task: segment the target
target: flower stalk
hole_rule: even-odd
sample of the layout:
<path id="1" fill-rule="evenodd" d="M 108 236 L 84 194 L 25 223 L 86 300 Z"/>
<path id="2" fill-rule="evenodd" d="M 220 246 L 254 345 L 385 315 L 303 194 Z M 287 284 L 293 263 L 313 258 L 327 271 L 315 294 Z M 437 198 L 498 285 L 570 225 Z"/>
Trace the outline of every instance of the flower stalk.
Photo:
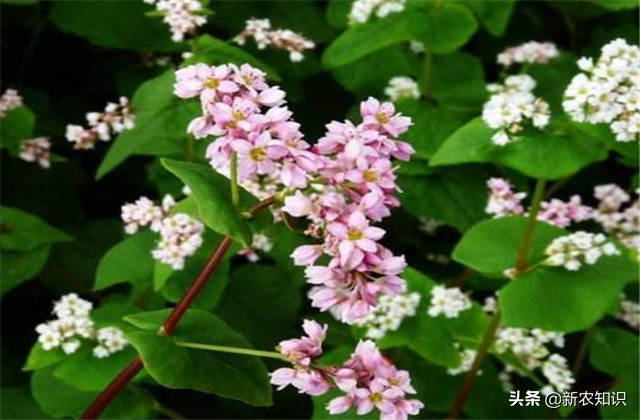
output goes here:
<path id="1" fill-rule="evenodd" d="M 284 361 L 288 361 L 289 360 L 279 353 L 270 351 L 224 346 L 199 343 L 183 342 L 176 342 L 175 344 L 180 347 L 190 348 L 202 350 L 235 354 L 259 357 L 276 359 Z"/>

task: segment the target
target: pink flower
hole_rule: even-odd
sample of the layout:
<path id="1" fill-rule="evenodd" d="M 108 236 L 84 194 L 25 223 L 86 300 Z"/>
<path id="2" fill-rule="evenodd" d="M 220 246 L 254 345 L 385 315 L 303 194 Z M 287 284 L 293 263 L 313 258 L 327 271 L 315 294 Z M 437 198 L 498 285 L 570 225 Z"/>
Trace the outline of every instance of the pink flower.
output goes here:
<path id="1" fill-rule="evenodd" d="M 310 265 L 314 264 L 317 259 L 322 255 L 323 251 L 322 246 L 318 245 L 304 245 L 296 248 L 291 256 L 294 260 L 295 265 Z"/>
<path id="2" fill-rule="evenodd" d="M 328 228 L 330 233 L 336 238 L 340 240 L 339 245 L 340 256 L 342 265 L 346 267 L 354 268 L 364 260 L 364 252 L 375 252 L 377 248 L 375 242 L 383 237 L 385 233 L 383 229 L 374 227 L 370 227 L 366 218 L 362 212 L 356 211 L 350 215 L 347 224 L 338 222 L 330 224 Z"/>
<path id="3" fill-rule="evenodd" d="M 313 212 L 313 204 L 311 200 L 306 196 L 297 190 L 293 196 L 289 196 L 285 198 L 285 204 L 282 209 L 286 212 L 292 216 L 297 217 L 301 217 L 311 215 Z"/>
<path id="4" fill-rule="evenodd" d="M 230 67 L 226 65 L 217 66 L 210 66 L 200 63 L 198 64 L 189 66 L 176 71 L 176 82 L 174 85 L 174 92 L 178 97 L 185 98 L 189 98 L 197 96 L 204 92 L 211 98 L 215 97 L 219 93 L 232 93 L 238 91 L 238 86 L 232 81 L 226 80 L 230 75 Z"/>
<path id="5" fill-rule="evenodd" d="M 375 379 L 370 383 L 369 388 L 360 388 L 355 391 L 357 412 L 360 416 L 368 413 L 375 407 L 379 409 L 382 413 L 387 414 L 395 411 L 395 406 L 394 401 L 403 395 L 402 392 L 395 388 L 390 388 L 386 387 L 381 379 Z"/>
<path id="6" fill-rule="evenodd" d="M 296 339 L 292 339 L 280 342 L 278 347 L 281 354 L 282 354 L 290 360 L 296 365 L 307 366 L 311 365 L 312 361 L 322 354 L 322 343 L 325 337 L 327 326 L 321 326 L 314 321 L 305 320 L 303 324 L 303 328 L 307 336 Z"/>
<path id="7" fill-rule="evenodd" d="M 350 409 L 354 402 L 353 398 L 349 396 L 341 396 L 343 397 L 338 397 L 331 400 L 327 406 L 327 408 L 330 414 L 340 414 L 345 412 Z"/>
<path id="8" fill-rule="evenodd" d="M 277 149 L 272 147 L 272 141 L 268 131 L 258 135 L 251 134 L 248 140 L 237 139 L 232 142 L 231 147 L 238 153 L 238 173 L 240 181 L 249 179 L 256 174 L 268 174 L 273 173 L 276 169 L 275 161 L 281 157 L 281 153 Z"/>
<path id="9" fill-rule="evenodd" d="M 243 64 L 238 68 L 233 65 L 236 70 L 233 80 L 236 84 L 253 92 L 258 91 L 262 91 L 268 88 L 268 85 L 265 81 L 266 74 L 260 70 L 253 67 L 247 64 Z"/>
<path id="10" fill-rule="evenodd" d="M 380 103 L 379 101 L 373 98 L 370 98 L 361 104 L 360 110 L 364 124 L 373 127 L 382 127 L 386 132 L 395 137 L 405 132 L 412 123 L 410 118 L 402 116 L 401 114 L 395 114 L 395 108 L 393 104 L 389 102 Z"/>

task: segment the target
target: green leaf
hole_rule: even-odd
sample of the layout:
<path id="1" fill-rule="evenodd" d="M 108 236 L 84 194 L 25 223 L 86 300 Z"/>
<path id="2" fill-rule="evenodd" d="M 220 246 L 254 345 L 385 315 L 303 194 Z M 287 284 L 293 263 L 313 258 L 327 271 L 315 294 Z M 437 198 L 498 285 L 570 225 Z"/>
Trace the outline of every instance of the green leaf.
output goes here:
<path id="1" fill-rule="evenodd" d="M 597 5 L 602 8 L 615 11 L 630 10 L 638 8 L 639 4 L 637 0 L 586 0 L 589 2 Z"/>
<path id="2" fill-rule="evenodd" d="M 48 351 L 43 349 L 39 342 L 37 342 L 32 348 L 28 356 L 23 370 L 28 371 L 37 370 L 56 364 L 65 359 L 66 356 L 60 348 L 53 349 Z"/>
<path id="3" fill-rule="evenodd" d="M 273 348 L 284 337 L 296 336 L 299 326 L 299 319 L 298 314 L 301 303 L 300 290 L 288 276 L 277 267 L 254 264 L 249 264 L 241 267 L 233 272 L 232 278 L 218 307 L 215 312 L 235 330 L 249 338 L 252 344 L 259 348 Z"/>
<path id="4" fill-rule="evenodd" d="M 500 291 L 500 305 L 503 315 L 503 321 L 505 325 L 524 328 L 540 328 L 552 331 L 576 331 L 588 328 L 607 314 L 616 303 L 626 283 L 638 280 L 638 265 L 626 255 L 611 257 L 603 257 L 594 265 L 586 265 L 577 271 L 571 271 L 558 267 L 539 267 L 518 277 Z"/>
<path id="5" fill-rule="evenodd" d="M 98 393 L 85 392 L 72 387 L 53 375 L 53 369 L 42 369 L 34 372 L 31 378 L 31 391 L 34 398 L 43 410 L 54 418 L 78 418 L 94 399 Z M 117 419 L 147 418 L 148 414 L 147 410 L 141 406 L 138 400 L 132 393 L 125 390 L 105 411 L 104 418 Z"/>
<path id="6" fill-rule="evenodd" d="M 136 115 L 135 128 L 121 132 L 110 147 L 99 167 L 95 178 L 100 179 L 132 155 L 173 156 L 187 156 L 187 142 L 194 139 L 187 134 L 187 127 L 190 121 L 201 113 L 200 106 L 196 101 L 186 101 L 173 96 L 174 71 L 167 71 L 161 75 L 142 84 L 135 93 L 132 99 L 132 108 Z"/>
<path id="7" fill-rule="evenodd" d="M 230 180 L 215 172 L 211 167 L 192 163 L 173 160 L 163 159 L 162 164 L 171 172 L 179 178 L 191 189 L 192 195 L 198 206 L 199 216 L 206 225 L 218 233 L 231 236 L 247 247 L 251 242 L 251 231 L 246 220 L 236 212 L 232 205 L 230 191 Z M 257 201 L 242 189 L 241 197 L 244 204 Z"/>
<path id="8" fill-rule="evenodd" d="M 53 23 L 63 31 L 72 33 L 85 38 L 94 45 L 101 47 L 132 50 L 153 51 L 178 51 L 184 48 L 171 40 L 169 27 L 159 19 L 152 19 L 145 16 L 146 12 L 153 9 L 141 2 L 128 1 L 124 2 L 112 2 L 108 1 L 92 3 L 65 1 L 52 3 L 50 18 Z M 134 34 L 131 29 L 135 28 Z"/>
<path id="9" fill-rule="evenodd" d="M 637 335 L 617 328 L 599 328 L 594 335 L 590 347 L 589 357 L 591 364 L 599 370 L 617 378 L 621 383 L 605 391 L 610 393 L 624 392 L 626 396 L 626 405 L 610 406 L 601 406 L 600 411 L 604 419 L 624 419 L 635 418 L 640 407 L 639 398 L 639 382 L 638 373 L 639 341 Z"/>
<path id="10" fill-rule="evenodd" d="M 0 124 L 0 147 L 8 149 L 14 155 L 18 153 L 21 141 L 32 137 L 35 123 L 35 114 L 24 105 L 15 109 L 8 111 L 2 120 L 2 124 Z"/>
<path id="11" fill-rule="evenodd" d="M 403 191 L 399 197 L 403 207 L 409 212 L 417 217 L 427 217 L 442 221 L 462 231 L 466 230 L 479 221 L 487 217 L 484 210 L 486 205 L 487 196 L 485 184 L 491 173 L 486 168 L 468 165 L 454 168 L 444 168 L 435 171 L 427 167 L 427 162 L 421 162 L 425 169 L 431 172 L 426 174 L 400 174 L 399 184 Z"/>
<path id="12" fill-rule="evenodd" d="M 2 388 L 0 391 L 0 398 L 3 402 L 0 406 L 0 418 L 7 419 L 45 419 L 52 418 L 41 410 L 33 399 L 28 388 Z"/>
<path id="13" fill-rule="evenodd" d="M 482 221 L 466 231 L 454 250 L 452 256 L 454 260 L 474 270 L 491 275 L 501 275 L 504 270 L 514 267 L 528 221 L 525 217 L 505 217 L 501 218 Z M 536 222 L 528 260 L 528 264 L 534 264 L 544 260 L 544 251 L 553 239 L 568 234 L 566 231 L 543 222 Z"/>
<path id="14" fill-rule="evenodd" d="M 24 252 L 33 250 L 39 247 L 56 242 L 63 242 L 70 241 L 73 239 L 63 232 L 50 226 L 40 218 L 15 208 L 9 207 L 1 207 L 2 227 L 3 232 L 1 245 L 3 250 Z"/>
<path id="15" fill-rule="evenodd" d="M 380 49 L 406 41 L 417 40 L 424 43 L 425 47 L 436 53 L 449 53 L 464 45 L 470 38 L 477 28 L 477 24 L 471 12 L 463 7 L 457 5 L 445 3 L 443 7 L 437 8 L 409 8 L 405 11 L 349 28 L 338 37 L 325 51 L 322 61 L 325 68 L 333 68 L 347 64 Z"/>
<path id="16" fill-rule="evenodd" d="M 210 35 L 201 35 L 195 42 L 194 55 L 184 63 L 186 65 L 198 63 L 216 64 L 214 65 L 233 63 L 238 65 L 249 64 L 266 72 L 268 77 L 276 81 L 283 80 L 273 68 L 240 48 L 231 45 Z"/>
<path id="17" fill-rule="evenodd" d="M 504 165 L 517 170 L 530 177 L 549 180 L 557 180 L 574 174 L 591 163 L 606 158 L 607 151 L 594 128 L 587 125 L 567 122 L 553 125 L 544 131 L 533 129 L 528 130 L 516 140 L 502 147 L 492 144 L 491 138 L 497 130 L 490 129 L 479 117 L 472 120 L 449 137 L 434 155 L 430 162 L 431 166 L 441 166 L 475 162 L 491 162 Z"/>
<path id="18" fill-rule="evenodd" d="M 158 238 L 154 232 L 146 230 L 129 237 L 128 237 L 108 250 L 101 260 L 97 268 L 94 290 L 101 290 L 116 284 L 125 283 L 129 283 L 135 288 L 140 288 L 151 284 L 151 280 L 153 275 L 154 263 L 151 253 Z"/>
<path id="19" fill-rule="evenodd" d="M 479 58 L 473 55 L 463 52 L 456 52 L 445 55 L 434 55 L 432 70 L 433 98 L 441 105 L 451 113 L 464 111 L 468 116 L 465 121 L 480 111 L 482 105 L 488 97 L 483 66 Z M 457 128 L 463 124 L 460 123 Z"/>
<path id="20" fill-rule="evenodd" d="M 2 261 L 2 269 L 0 272 L 1 281 L 0 282 L 0 295 L 3 295 L 21 283 L 35 277 L 44 267 L 47 261 L 49 255 L 50 245 L 44 245 L 27 252 L 21 253 L 1 250 L 0 257 Z"/>
<path id="21" fill-rule="evenodd" d="M 424 100 L 403 100 L 397 104 L 398 111 L 412 118 L 414 125 L 402 136 L 402 140 L 409 142 L 416 150 L 416 157 L 425 158 L 430 158 L 438 149 L 447 138 L 451 135 L 469 119 L 468 114 L 463 112 L 451 110 L 426 103 Z"/>
<path id="22" fill-rule="evenodd" d="M 500 1 L 461 1 L 461 4 L 467 7 L 473 11 L 484 28 L 493 35 L 500 38 L 504 33 L 510 20 L 516 1 L 514 0 L 502 0 Z"/>
<path id="23" fill-rule="evenodd" d="M 259 406 L 267 406 L 272 404 L 271 389 L 264 365 L 260 359 L 246 356 L 192 349 L 176 346 L 175 342 L 190 342 L 246 348 L 252 347 L 247 341 L 214 315 L 197 309 L 190 309 L 186 314 L 172 336 L 161 336 L 156 333 L 171 310 L 163 310 L 130 316 L 125 319 L 143 330 L 126 334 L 129 341 L 138 351 L 149 374 L 162 385 L 169 388 L 188 389 L 211 393 Z"/>

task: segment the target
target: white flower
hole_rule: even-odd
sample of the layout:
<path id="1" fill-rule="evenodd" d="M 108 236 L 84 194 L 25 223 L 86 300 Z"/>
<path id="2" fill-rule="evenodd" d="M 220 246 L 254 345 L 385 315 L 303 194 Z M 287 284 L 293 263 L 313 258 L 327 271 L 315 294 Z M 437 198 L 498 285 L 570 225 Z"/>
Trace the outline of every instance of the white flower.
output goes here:
<path id="1" fill-rule="evenodd" d="M 497 58 L 497 63 L 507 67 L 517 63 L 521 64 L 524 63 L 531 64 L 535 63 L 542 64 L 548 63 L 549 60 L 558 56 L 559 52 L 555 44 L 549 42 L 541 43 L 534 41 L 530 41 L 519 46 L 507 48 L 504 52 L 500 53 Z"/>
<path id="2" fill-rule="evenodd" d="M 483 107 L 482 119 L 490 128 L 499 130 L 492 137 L 493 143 L 501 147 L 512 141 L 510 134 L 516 134 L 523 130 L 523 124 L 530 122 L 534 127 L 542 129 L 548 125 L 550 117 L 549 104 L 543 100 L 535 96 L 532 92 L 536 85 L 535 80 L 530 76 L 524 74 L 508 76 L 502 84 L 491 84 L 486 88 L 493 94 Z"/>
<path id="3" fill-rule="evenodd" d="M 593 212 L 593 220 L 600 224 L 605 233 L 614 236 L 630 249 L 637 250 L 640 246 L 640 201 L 637 197 L 630 205 L 623 209 L 622 206 L 631 200 L 631 196 L 618 186 L 613 184 L 599 185 L 595 188 L 594 195 L 599 201 L 599 205 Z"/>
<path id="4" fill-rule="evenodd" d="M 348 17 L 350 25 L 362 24 L 367 22 L 373 14 L 380 18 L 387 16 L 390 14 L 402 12 L 405 8 L 406 0 L 355 0 L 352 5 Z"/>
<path id="5" fill-rule="evenodd" d="M 417 99 L 421 96 L 417 82 L 412 78 L 404 76 L 397 76 L 390 79 L 388 85 L 383 92 L 394 102 L 400 99 L 409 98 Z"/>
<path id="6" fill-rule="evenodd" d="M 490 191 L 489 197 L 485 212 L 491 215 L 495 218 L 498 218 L 507 216 L 520 215 L 524 213 L 524 209 L 521 203 L 527 194 L 520 192 L 517 193 L 513 191 L 513 187 L 507 180 L 500 178 L 492 178 L 487 181 L 487 185 Z"/>
<path id="7" fill-rule="evenodd" d="M 575 121 L 595 124 L 602 123 L 609 124 L 618 141 L 625 142 L 638 140 L 640 131 L 640 115 L 639 60 L 640 50 L 637 46 L 627 44 L 623 39 L 616 39 L 603 47 L 600 56 L 595 64 L 592 59 L 583 57 L 578 62 L 578 66 L 583 72 L 576 75 L 567 88 L 564 95 L 563 108 Z"/>
<path id="8" fill-rule="evenodd" d="M 542 371 L 544 375 L 550 383 L 550 384 L 557 392 L 562 393 L 569 390 L 575 382 L 575 380 L 571 371 L 568 367 L 566 358 L 558 354 L 552 354 L 542 365 Z"/>
<path id="9" fill-rule="evenodd" d="M 619 251 L 614 244 L 606 241 L 606 237 L 602 234 L 596 234 L 580 231 L 575 233 L 554 239 L 550 245 L 546 248 L 545 253 L 548 257 L 543 264 L 551 266 L 562 266 L 568 270 L 572 271 L 576 271 L 585 263 L 590 265 L 595 264 L 600 257 L 604 256 L 619 255 Z"/>
<path id="10" fill-rule="evenodd" d="M 441 314 L 448 318 L 457 318 L 461 312 L 470 309 L 472 305 L 471 300 L 458 288 L 448 288 L 439 285 L 433 287 L 430 294 L 432 295 L 428 312 L 430 316 L 435 317 Z"/>
<path id="11" fill-rule="evenodd" d="M 203 242 L 202 235 L 204 231 L 204 225 L 199 221 L 186 214 L 179 213 L 162 219 L 159 230 L 161 239 L 156 248 L 152 253 L 154 258 L 165 264 L 171 265 L 174 270 L 183 270 L 186 258 L 194 254 Z"/>
<path id="12" fill-rule="evenodd" d="M 7 89 L 0 98 L 0 119 L 6 115 L 6 112 L 21 106 L 23 105 L 23 101 L 21 97 L 16 90 L 12 89 Z"/>
<path id="13" fill-rule="evenodd" d="M 397 330 L 401 324 L 404 318 L 415 315 L 420 302 L 420 295 L 416 293 L 400 294 L 395 296 L 385 295 L 380 296 L 376 307 L 372 308 L 368 315 L 356 324 L 366 329 L 365 335 L 369 338 L 376 340 L 385 336 L 387 332 Z"/>
<path id="14" fill-rule="evenodd" d="M 621 297 L 620 306 L 620 310 L 616 317 L 629 325 L 633 329 L 637 331 L 640 330 L 640 305 L 638 302 L 626 299 L 623 293 Z"/>
<path id="15" fill-rule="evenodd" d="M 455 368 L 448 368 L 447 371 L 448 374 L 454 376 L 467 372 L 471 369 L 472 366 L 477 354 L 477 350 L 468 349 L 464 349 L 460 354 L 461 361 L 459 365 Z M 479 371 L 478 374 L 482 374 Z"/>
<path id="16" fill-rule="evenodd" d="M 202 4 L 196 0 L 144 0 L 145 3 L 151 4 L 155 4 L 156 10 L 163 15 L 163 21 L 168 24 L 172 33 L 172 40 L 175 42 L 183 41 L 186 34 L 194 33 L 197 28 L 205 24 L 207 20 L 202 14 L 203 10 Z"/>
<path id="17" fill-rule="evenodd" d="M 301 62 L 304 58 L 303 52 L 315 48 L 315 43 L 302 35 L 287 29 L 272 29 L 270 19 L 257 19 L 253 18 L 246 21 L 244 30 L 233 39 L 238 45 L 244 45 L 249 38 L 254 39 L 259 50 L 271 46 L 275 48 L 285 50 L 289 52 L 291 62 Z"/>
<path id="18" fill-rule="evenodd" d="M 135 124 L 135 116 L 131 111 L 129 100 L 125 97 L 120 97 L 118 103 L 108 103 L 103 113 L 93 112 L 86 113 L 86 119 L 88 124 L 87 128 L 77 125 L 67 125 L 66 130 L 66 139 L 74 144 L 74 148 L 82 150 L 92 149 L 97 141 L 110 141 L 114 135 L 123 131 L 132 129 Z"/>
<path id="19" fill-rule="evenodd" d="M 23 140 L 20 145 L 19 156 L 22 160 L 29 162 L 36 162 L 43 168 L 50 168 L 50 151 L 51 145 L 50 140 L 46 137 L 38 137 L 31 139 Z"/>
<path id="20" fill-rule="evenodd" d="M 105 327 L 96 331 L 96 340 L 100 344 L 93 349 L 93 353 L 95 357 L 102 358 L 115 353 L 124 349 L 128 344 L 127 340 L 125 339 L 124 334 L 120 329 L 113 327 Z"/>

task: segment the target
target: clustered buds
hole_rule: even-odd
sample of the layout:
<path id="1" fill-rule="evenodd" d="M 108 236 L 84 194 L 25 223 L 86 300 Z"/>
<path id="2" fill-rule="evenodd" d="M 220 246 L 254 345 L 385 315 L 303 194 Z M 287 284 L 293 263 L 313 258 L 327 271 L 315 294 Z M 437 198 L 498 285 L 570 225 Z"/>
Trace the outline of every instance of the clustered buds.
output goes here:
<path id="1" fill-rule="evenodd" d="M 81 150 L 93 149 L 95 145 L 98 141 L 110 141 L 114 135 L 123 131 L 132 129 L 134 127 L 135 117 L 132 113 L 128 99 L 120 96 L 119 103 L 108 103 L 103 113 L 91 112 L 86 114 L 88 125 L 86 128 L 78 125 L 68 125 L 66 129 L 66 137 L 70 142 L 74 143 L 74 148 Z"/>
<path id="2" fill-rule="evenodd" d="M 8 111 L 19 107 L 23 105 L 23 101 L 21 97 L 16 90 L 12 89 L 7 89 L 0 98 L 0 119 L 4 117 Z"/>
<path id="3" fill-rule="evenodd" d="M 50 154 L 51 143 L 48 137 L 38 137 L 31 139 L 23 140 L 20 145 L 19 153 L 19 157 L 26 162 L 36 162 L 43 168 L 49 168 L 51 164 L 50 161 Z"/>
<path id="4" fill-rule="evenodd" d="M 396 295 L 404 290 L 404 282 L 399 276 L 406 264 L 403 257 L 396 257 L 379 243 L 385 231 L 370 225 L 388 216 L 391 209 L 399 205 L 392 158 L 407 160 L 414 151 L 409 144 L 396 139 L 411 126 L 411 120 L 397 113 L 392 103 L 383 103 L 371 98 L 361 104 L 360 111 L 363 120 L 360 124 L 333 122 L 327 125 L 328 131 L 313 148 L 303 140 L 299 124 L 292 120 L 292 114 L 284 105 L 284 92 L 277 87 L 268 87 L 264 73 L 246 64 L 239 67 L 234 65 L 212 66 L 198 64 L 176 71 L 175 95 L 184 98 L 199 97 L 205 114 L 191 122 L 187 130 L 199 138 L 212 134 L 218 138 L 208 146 L 207 155 L 212 166 L 222 174 L 229 175 L 230 160 L 237 156 L 239 182 L 253 191 L 262 190 L 285 197 L 282 212 L 294 217 L 306 217 L 309 223 L 306 233 L 322 243 L 298 247 L 292 255 L 297 265 L 307 266 L 306 273 L 308 281 L 316 286 L 310 292 L 313 306 L 330 311 L 341 321 L 352 323 L 366 316 L 380 294 Z M 331 257 L 327 266 L 314 266 L 322 254 Z"/>
<path id="5" fill-rule="evenodd" d="M 386 17 L 388 15 L 404 11 L 406 0 L 355 0 L 352 5 L 348 17 L 349 24 L 353 25 L 365 23 L 370 19 L 373 14 L 380 18 Z"/>
<path id="6" fill-rule="evenodd" d="M 163 21 L 168 24 L 172 33 L 172 41 L 179 42 L 183 41 L 186 34 L 194 34 L 197 28 L 205 24 L 207 20 L 204 15 L 204 9 L 202 4 L 197 0 L 143 0 L 148 4 L 155 4 L 156 9 L 163 17 Z"/>
<path id="7" fill-rule="evenodd" d="M 97 341 L 98 345 L 93 350 L 93 355 L 98 358 L 104 358 L 125 348 L 128 344 L 122 331 L 114 327 L 106 327 L 94 330 L 94 322 L 90 319 L 90 314 L 93 308 L 93 304 L 86 300 L 79 298 L 77 294 L 73 293 L 64 296 L 54 304 L 53 312 L 57 319 L 40 324 L 35 328 L 39 336 L 38 340 L 44 350 L 49 351 L 60 347 L 65 354 L 73 354 L 82 346 L 82 339 Z"/>
<path id="8" fill-rule="evenodd" d="M 372 339 L 376 340 L 385 336 L 388 331 L 394 331 L 398 329 L 405 318 L 415 315 L 421 299 L 420 293 L 410 293 L 408 294 L 399 294 L 395 296 L 383 295 L 379 297 L 377 306 L 372 309 L 366 317 L 355 324 L 366 329 L 365 336 Z"/>
<path id="9" fill-rule="evenodd" d="M 597 222 L 601 225 L 604 232 L 613 236 L 630 249 L 637 250 L 640 246 L 640 201 L 637 197 L 634 201 L 625 208 L 622 206 L 631 200 L 631 196 L 618 186 L 614 184 L 606 184 L 595 187 L 594 192 L 595 198 L 599 200 L 599 204 L 593 212 L 593 220 Z"/>
<path id="10" fill-rule="evenodd" d="M 555 44 L 548 42 L 541 43 L 534 41 L 530 41 L 518 46 L 508 48 L 497 56 L 497 63 L 503 66 L 508 67 L 514 64 L 545 64 L 555 57 L 559 56 L 559 52 Z"/>
<path id="11" fill-rule="evenodd" d="M 468 296 L 463 293 L 459 288 L 455 287 L 447 288 L 445 286 L 437 285 L 431 289 L 431 299 L 429 308 L 427 314 L 432 317 L 436 317 L 442 314 L 447 318 L 457 318 L 461 312 L 468 310 L 472 307 L 472 303 Z"/>
<path id="12" fill-rule="evenodd" d="M 486 88 L 493 94 L 483 107 L 482 118 L 489 127 L 498 130 L 492 137 L 493 143 L 499 146 L 504 146 L 514 140 L 513 136 L 523 131 L 526 124 L 530 123 L 535 127 L 541 129 L 549 125 L 550 115 L 549 104 L 541 98 L 536 97 L 533 93 L 536 83 L 531 76 L 524 74 L 507 76 L 502 84 L 491 84 Z"/>
<path id="13" fill-rule="evenodd" d="M 571 224 L 590 220 L 593 216 L 593 208 L 582 204 L 581 196 L 573 195 L 567 202 L 555 198 L 548 201 L 541 202 L 541 207 L 537 219 L 562 228 L 566 228 Z M 489 198 L 485 211 L 497 218 L 508 216 L 525 215 L 525 210 L 521 203 L 526 196 L 526 193 L 513 191 L 513 186 L 506 180 L 499 178 L 490 178 L 487 183 L 489 190 Z"/>
<path id="14" fill-rule="evenodd" d="M 460 353 L 460 362 L 458 366 L 454 368 L 448 368 L 447 373 L 452 376 L 456 376 L 471 370 L 474 361 L 477 355 L 477 351 L 472 349 L 463 349 Z M 477 374 L 481 374 L 480 370 Z"/>
<path id="15" fill-rule="evenodd" d="M 244 30 L 234 38 L 234 41 L 240 45 L 244 45 L 248 39 L 253 39 L 259 49 L 264 49 L 271 46 L 277 49 L 285 50 L 289 52 L 291 62 L 301 62 L 304 58 L 303 52 L 315 48 L 315 43 L 302 35 L 287 29 L 272 29 L 270 19 L 259 19 L 253 18 L 246 21 Z"/>
<path id="16" fill-rule="evenodd" d="M 387 86 L 384 91 L 391 101 L 395 102 L 401 99 L 418 99 L 420 95 L 418 84 L 413 78 L 404 76 L 397 76 L 390 79 Z"/>
<path id="17" fill-rule="evenodd" d="M 293 364 L 293 368 L 281 368 L 271 373 L 271 383 L 281 388 L 291 385 L 303 393 L 314 396 L 323 395 L 333 388 L 345 394 L 330 401 L 327 408 L 332 415 L 342 413 L 355 406 L 359 415 L 367 414 L 375 408 L 379 409 L 381 420 L 406 420 L 408 416 L 417 414 L 424 405 L 419 400 L 407 399 L 407 395 L 417 393 L 411 385 L 411 379 L 407 371 L 397 369 L 388 359 L 384 357 L 372 341 L 360 341 L 351 357 L 340 366 L 318 366 L 317 361 L 322 354 L 322 344 L 326 336 L 327 326 L 322 326 L 313 321 L 305 320 L 303 326 L 306 336 L 281 342 L 278 347 L 281 354 Z"/>
<path id="18" fill-rule="evenodd" d="M 243 248 L 238 252 L 238 254 L 246 257 L 248 261 L 253 263 L 258 262 L 261 258 L 257 251 L 267 253 L 271 251 L 273 247 L 273 241 L 265 235 L 261 234 L 254 234 L 251 246 Z"/>
<path id="19" fill-rule="evenodd" d="M 174 270 L 183 270 L 186 258 L 194 254 L 203 242 L 202 235 L 204 231 L 204 225 L 199 221 L 184 213 L 170 214 L 175 203 L 174 198 L 168 195 L 163 198 L 162 206 L 157 206 L 148 198 L 142 197 L 132 204 L 128 203 L 122 206 L 121 218 L 125 224 L 125 232 L 132 234 L 137 232 L 140 227 L 149 226 L 151 230 L 160 234 L 161 238 L 156 247 L 152 252 L 153 258 L 164 264 L 171 265 Z"/>
<path id="20" fill-rule="evenodd" d="M 547 258 L 543 264 L 551 266 L 561 266 L 570 271 L 578 271 L 583 264 L 593 265 L 603 256 L 619 255 L 620 252 L 613 243 L 607 242 L 607 238 L 602 234 L 595 234 L 582 231 L 554 239 L 545 251 Z"/>
<path id="21" fill-rule="evenodd" d="M 602 47 L 601 55 L 595 63 L 591 58 L 582 57 L 577 63 L 582 73 L 577 74 L 572 80 L 565 92 L 563 105 L 564 109 L 575 121 L 595 124 L 602 123 L 609 124 L 618 141 L 627 142 L 638 140 L 640 132 L 640 90 L 639 83 L 640 49 L 634 45 L 629 45 L 624 39 L 617 39 Z"/>

